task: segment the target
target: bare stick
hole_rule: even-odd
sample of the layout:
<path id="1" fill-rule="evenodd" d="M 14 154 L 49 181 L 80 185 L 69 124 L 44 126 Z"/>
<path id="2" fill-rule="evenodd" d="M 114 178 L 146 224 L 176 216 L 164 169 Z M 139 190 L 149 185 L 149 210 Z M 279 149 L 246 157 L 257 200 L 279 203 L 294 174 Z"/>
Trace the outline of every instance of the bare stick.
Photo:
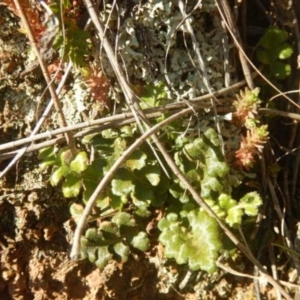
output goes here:
<path id="1" fill-rule="evenodd" d="M 38 132 L 49 113 L 53 105 L 53 102 L 51 98 L 42 116 L 29 136 L 32 137 Z M 24 154 L 26 151 L 27 147 L 23 148 L 24 149 L 19 150 L 17 154 L 14 158 L 6 167 L 0 174 L 0 178 L 2 178 L 14 165 Z M 56 91 L 57 94 L 59 94 L 70 72 L 71 68 L 71 64 L 69 62 L 68 68 L 67 66 L 66 71 Z"/>
<path id="2" fill-rule="evenodd" d="M 64 133 L 68 131 L 73 131 L 84 128 L 111 122 L 128 119 L 133 117 L 133 114 L 129 112 L 121 114 L 90 121 L 85 122 L 50 131 L 32 136 L 15 141 L 0 145 L 0 151 L 9 149 L 13 149 L 19 146 L 35 141 L 46 138 L 50 138 L 56 135 Z M 188 101 L 177 102 L 143 110 L 144 114 L 149 118 L 157 117 L 161 115 L 161 113 L 170 112 L 170 111 L 185 108 L 190 104 L 194 105 L 195 104 L 197 105 L 197 109 L 202 108 L 204 109 L 209 107 L 210 104 L 204 103 L 205 100 L 209 100 L 212 96 L 217 97 L 239 88 L 246 84 L 244 80 L 229 87 L 221 89 L 219 91 L 194 98 Z M 38 124 L 42 123 L 48 114 L 48 110 L 43 113 L 42 119 Z M 64 85 L 65 80 L 66 76 L 62 80 L 60 85 L 57 90 L 57 94 L 61 90 L 60 86 Z M 220 100 L 220 104 L 224 107 L 224 103 Z M 69 71 L 69 66 L 65 72 L 68 73 Z M 36 132 L 36 129 L 33 130 Z"/>
<path id="3" fill-rule="evenodd" d="M 43 61 L 42 57 L 39 53 L 38 48 L 36 43 L 29 25 L 25 16 L 18 1 L 16 0 L 15 3 L 16 9 L 18 10 L 21 17 L 22 22 L 24 25 L 28 33 L 31 42 L 32 41 L 33 46 L 37 53 L 37 57 L 38 57 Z M 50 78 L 49 73 L 45 73 L 47 74 L 46 75 L 49 80 L 48 83 L 50 89 L 52 87 L 53 96 L 54 94 L 57 100 L 58 99 L 57 95 L 58 95 L 64 84 L 69 74 L 71 68 L 71 64 L 69 64 L 62 80 L 56 91 L 55 91 Z M 35 135 L 39 130 L 50 111 L 53 105 L 53 103 L 52 98 L 49 103 L 41 118 L 33 130 L 30 135 L 31 137 Z M 22 148 L 17 154 L 14 158 L 6 167 L 0 174 L 0 178 L 2 178 L 15 164 L 24 154 L 26 152 L 26 148 Z M 66 139 L 68 142 L 70 135 L 71 134 L 67 133 L 66 134 Z M 47 72 L 47 67 L 46 69 L 45 64 L 42 64 L 46 70 L 46 72 Z M 72 144 L 72 140 L 71 138 L 71 142 Z"/>
<path id="4" fill-rule="evenodd" d="M 240 52 L 246 60 L 250 66 L 254 69 L 261 78 L 271 86 L 274 90 L 278 92 L 280 96 L 284 97 L 286 99 L 292 104 L 298 108 L 300 109 L 300 105 L 296 103 L 289 97 L 284 93 L 281 91 L 264 76 L 256 67 L 251 61 L 244 51 L 241 45 L 237 39 L 235 35 L 227 21 L 221 8 L 224 5 L 223 0 L 215 0 L 217 7 L 222 18 L 225 22 L 225 24 L 229 32 Z M 248 77 L 247 82 L 250 78 L 248 76 L 248 72 L 246 72 L 245 77 L 246 79 L 246 75 Z M 227 7 L 230 11 L 228 4 L 227 2 Z M 251 80 L 249 83 L 253 80 L 251 78 Z M 248 86 L 251 88 L 251 85 Z"/>
<path id="5" fill-rule="evenodd" d="M 47 67 L 41 54 L 40 54 L 38 46 L 32 31 L 26 17 L 20 4 L 19 0 L 14 0 L 18 13 L 19 12 L 21 19 L 23 25 L 25 29 L 31 44 L 36 53 L 37 57 L 45 79 L 49 89 L 49 91 L 53 100 L 54 105 L 57 112 L 60 120 L 60 124 L 62 127 L 66 127 L 67 125 L 62 109 L 61 105 L 56 92 L 50 76 Z M 75 148 L 74 143 L 72 137 L 70 133 L 66 133 L 66 140 L 72 154 L 75 154 Z"/>
<path id="6" fill-rule="evenodd" d="M 233 21 L 233 20 L 230 8 L 228 3 L 227 0 L 216 0 L 217 6 L 220 12 L 222 18 L 225 24 L 230 28 L 232 33 L 235 38 L 234 40 L 237 45 L 240 60 L 244 74 L 246 80 L 250 89 L 254 89 L 254 84 L 252 79 L 250 75 L 250 69 L 248 65 L 248 63 L 244 56 L 243 52 L 241 52 L 242 47 L 241 46 L 241 39 L 238 30 L 236 30 L 236 27 Z M 223 12 L 220 11 L 222 10 Z"/>
<path id="7" fill-rule="evenodd" d="M 14 149 L 19 146 L 35 141 L 46 138 L 50 138 L 68 131 L 73 131 L 85 128 L 92 127 L 91 129 L 74 134 L 74 138 L 79 138 L 95 132 L 99 132 L 107 128 L 118 127 L 128 124 L 133 123 L 135 119 L 132 118 L 132 113 L 125 113 L 104 118 L 97 120 L 89 121 L 66 127 L 43 133 L 16 141 L 7 143 L 0 146 L 0 150 Z M 185 108 L 190 103 L 186 102 L 182 102 L 180 103 L 169 104 L 162 107 L 152 108 L 144 110 L 145 115 L 149 118 L 153 118 L 161 116 L 162 113 L 174 110 L 175 114 L 179 108 Z M 287 117 L 300 122 L 300 114 L 291 113 L 282 111 L 263 108 L 261 108 L 257 111 L 261 114 L 269 114 Z M 26 148 L 26 153 L 36 151 L 49 146 L 62 143 L 66 140 L 62 137 L 60 137 Z M 10 152 L 8 153 L 0 154 L 0 161 L 10 158 L 18 153 L 16 152 Z M 201 105 L 197 104 L 197 107 L 194 107 L 195 110 L 203 109 L 209 106 Z M 222 111 L 226 111 L 226 107 L 222 107 Z M 101 127 L 94 127 L 97 125 L 102 125 Z M 229 111 L 227 107 L 227 112 Z M 108 123 L 105 125 L 102 124 Z"/>

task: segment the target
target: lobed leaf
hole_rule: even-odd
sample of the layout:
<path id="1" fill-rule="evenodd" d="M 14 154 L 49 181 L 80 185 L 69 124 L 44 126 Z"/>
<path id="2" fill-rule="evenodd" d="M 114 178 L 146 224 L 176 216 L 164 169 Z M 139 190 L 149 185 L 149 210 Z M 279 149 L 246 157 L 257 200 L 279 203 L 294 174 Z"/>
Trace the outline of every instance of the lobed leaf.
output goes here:
<path id="1" fill-rule="evenodd" d="M 128 246 L 124 245 L 125 244 L 121 242 L 116 244 L 115 244 L 113 248 L 116 254 L 119 255 L 122 261 L 125 262 L 128 260 L 128 257 L 130 253 L 130 250 Z"/>
<path id="2" fill-rule="evenodd" d="M 286 31 L 282 30 L 277 27 L 272 27 L 268 29 L 264 35 L 260 40 L 259 45 L 267 49 L 273 50 L 274 49 L 279 45 L 287 40 L 288 36 L 288 34 Z"/>
<path id="3" fill-rule="evenodd" d="M 111 184 L 112 188 L 112 193 L 115 195 L 120 196 L 129 194 L 134 188 L 133 175 L 129 171 L 124 168 L 122 168 L 118 170 L 115 176 L 115 179 L 113 179 Z"/>
<path id="4" fill-rule="evenodd" d="M 81 178 L 77 176 L 72 174 L 68 174 L 65 178 L 65 181 L 63 182 L 62 189 L 64 197 L 69 198 L 78 196 L 80 192 L 82 184 L 82 182 Z"/>
<path id="5" fill-rule="evenodd" d="M 145 153 L 140 150 L 136 150 L 129 158 L 125 163 L 125 166 L 132 171 L 141 169 L 146 165 L 146 161 L 147 157 Z"/>
<path id="6" fill-rule="evenodd" d="M 169 214 L 166 217 L 159 221 L 158 228 L 162 231 L 159 237 L 159 241 L 165 246 L 164 251 L 166 257 L 175 259 L 178 264 L 188 263 L 190 269 L 195 270 L 202 269 L 212 273 L 216 268 L 215 262 L 222 245 L 219 239 L 219 229 L 218 225 L 214 219 L 210 217 L 204 212 L 199 212 L 198 210 L 194 210 L 187 213 L 188 227 L 182 225 L 184 224 L 175 213 Z"/>
<path id="7" fill-rule="evenodd" d="M 95 262 L 95 265 L 99 268 L 101 269 L 105 267 L 113 257 L 113 255 L 109 252 L 108 247 L 108 246 L 97 247 L 97 254 L 98 258 Z"/>
<path id="8" fill-rule="evenodd" d="M 62 165 L 54 170 L 54 171 L 50 177 L 50 182 L 52 186 L 56 186 L 62 179 L 63 178 L 69 173 L 69 169 L 68 166 L 64 165 Z"/>
<path id="9" fill-rule="evenodd" d="M 83 151 L 81 152 L 80 152 L 76 155 L 75 159 L 71 161 L 70 165 L 70 169 L 78 174 L 79 174 L 85 170 L 87 169 L 88 165 L 88 160 L 87 153 Z"/>
<path id="10" fill-rule="evenodd" d="M 131 244 L 131 245 L 137 249 L 141 250 L 142 251 L 147 251 L 149 247 L 150 243 L 147 233 L 141 231 L 132 239 Z"/>
<path id="11" fill-rule="evenodd" d="M 131 227 L 136 226 L 136 223 L 134 219 L 129 213 L 123 212 L 118 212 L 112 219 L 112 221 L 120 227 L 121 226 L 129 226 Z"/>

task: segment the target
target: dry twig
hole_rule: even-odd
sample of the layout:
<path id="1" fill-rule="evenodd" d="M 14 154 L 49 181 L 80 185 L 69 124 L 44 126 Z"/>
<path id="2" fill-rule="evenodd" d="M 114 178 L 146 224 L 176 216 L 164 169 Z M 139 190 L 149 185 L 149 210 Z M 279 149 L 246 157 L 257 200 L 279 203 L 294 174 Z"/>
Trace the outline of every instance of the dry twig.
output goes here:
<path id="1" fill-rule="evenodd" d="M 50 93 L 53 100 L 53 103 L 58 114 L 60 121 L 59 119 L 61 127 L 66 127 L 67 125 L 58 96 L 50 76 L 46 65 L 44 61 L 43 57 L 40 52 L 36 41 L 31 28 L 29 24 L 26 16 L 19 1 L 20 0 L 14 0 L 14 2 L 19 13 L 30 42 L 36 54 L 45 79 Z M 70 133 L 66 133 L 66 140 L 70 149 L 70 150 L 74 155 L 75 153 L 75 148 L 72 137 Z"/>
<path id="2" fill-rule="evenodd" d="M 64 84 L 64 83 L 68 76 L 71 66 L 71 65 L 68 66 L 64 76 L 59 86 L 56 91 L 53 84 L 46 66 L 40 53 L 32 31 L 25 15 L 19 1 L 18 0 L 14 0 L 15 5 L 19 15 L 28 35 L 30 42 L 36 53 L 39 62 L 43 72 L 43 74 L 49 88 L 50 93 L 53 100 L 50 101 L 44 113 L 39 121 L 31 133 L 31 137 L 35 135 L 39 130 L 54 104 L 59 116 L 62 128 L 67 126 L 61 107 L 58 97 L 58 95 Z M 26 152 L 26 148 L 22 148 L 17 154 L 14 158 L 0 174 L 0 178 L 2 178 L 15 164 L 24 154 Z M 71 153 L 75 153 L 75 148 L 71 134 L 67 132 L 65 133 L 65 137 L 70 149 Z"/>
<path id="3" fill-rule="evenodd" d="M 237 30 L 235 29 L 234 22 L 231 26 L 227 20 L 227 16 L 231 15 L 230 9 L 228 4 L 227 1 L 215 0 L 218 9 L 221 16 L 224 21 L 227 28 L 235 44 L 239 51 L 240 54 L 241 52 L 240 58 L 241 60 L 241 54 L 243 57 L 240 63 L 245 65 L 246 67 L 245 60 L 247 61 L 247 65 L 249 64 L 265 82 L 269 84 L 274 90 L 278 92 L 279 95 L 283 97 L 291 103 L 291 104 L 300 109 L 300 105 L 299 105 L 284 93 L 281 91 L 273 84 L 259 71 L 246 54 L 240 42 L 238 41 L 241 39 L 236 37 Z M 245 71 L 246 69 L 245 78 L 247 78 L 247 83 L 249 80 L 249 86 L 251 89 L 251 83 L 252 79 L 249 78 L 250 70 L 248 74 L 248 72 L 246 68 Z M 232 20 L 232 17 L 228 17 L 231 18 Z M 225 15 L 226 12 L 226 17 Z"/>

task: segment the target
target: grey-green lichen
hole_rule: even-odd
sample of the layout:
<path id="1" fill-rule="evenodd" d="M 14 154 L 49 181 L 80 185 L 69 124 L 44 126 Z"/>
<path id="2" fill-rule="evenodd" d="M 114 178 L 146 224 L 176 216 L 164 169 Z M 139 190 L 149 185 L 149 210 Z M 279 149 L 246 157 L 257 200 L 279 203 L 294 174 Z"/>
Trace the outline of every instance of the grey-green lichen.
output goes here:
<path id="1" fill-rule="evenodd" d="M 224 86 L 223 80 L 224 76 L 222 43 L 223 31 L 218 29 L 221 25 L 219 15 L 215 13 L 215 8 L 213 0 L 201 5 L 193 12 L 188 20 L 193 28 L 197 44 L 192 43 L 191 35 L 186 29 L 183 16 L 178 7 L 178 1 L 141 1 L 127 0 L 117 8 L 112 6 L 112 1 L 108 1 L 105 8 L 100 13 L 102 21 L 107 24 L 106 35 L 115 48 L 120 63 L 124 68 L 127 78 L 131 83 L 142 82 L 150 83 L 156 80 L 164 82 L 168 85 L 169 95 L 173 100 L 175 96 L 187 99 L 207 93 L 208 89 L 203 80 L 202 71 L 199 65 L 198 59 L 193 47 L 198 47 L 205 64 L 208 80 L 213 90 L 217 90 Z M 105 53 L 101 50 L 101 59 L 105 73 L 109 76 L 113 76 L 113 70 L 109 65 Z M 199 1 L 189 1 L 185 9 L 189 13 Z"/>

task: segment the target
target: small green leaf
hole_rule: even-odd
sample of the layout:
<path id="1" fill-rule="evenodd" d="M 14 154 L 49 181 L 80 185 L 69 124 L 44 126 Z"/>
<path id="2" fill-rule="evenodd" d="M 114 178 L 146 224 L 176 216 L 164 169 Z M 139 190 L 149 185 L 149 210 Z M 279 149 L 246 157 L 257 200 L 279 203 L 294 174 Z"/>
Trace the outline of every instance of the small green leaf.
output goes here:
<path id="1" fill-rule="evenodd" d="M 237 227 L 241 225 L 242 221 L 243 214 L 243 210 L 237 206 L 235 206 L 228 210 L 228 214 L 226 218 L 226 222 L 228 223 L 230 227 Z"/>
<path id="2" fill-rule="evenodd" d="M 87 257 L 91 263 L 95 263 L 95 262 L 97 259 L 97 254 L 96 256 L 97 248 L 95 247 L 88 247 L 85 249 L 84 250 L 82 255 L 84 258 Z"/>
<path id="3" fill-rule="evenodd" d="M 169 224 L 173 223 L 177 224 L 176 223 L 178 219 L 178 215 L 174 213 L 168 213 L 166 217 L 161 219 L 158 224 L 158 228 L 162 231 L 169 228 Z"/>
<path id="4" fill-rule="evenodd" d="M 211 177 L 206 173 L 201 183 L 201 187 L 203 190 L 207 189 L 211 191 L 220 192 L 220 193 L 222 192 L 224 187 L 221 179 L 217 177 Z"/>
<path id="5" fill-rule="evenodd" d="M 91 196 L 94 192 L 98 184 L 98 182 L 93 181 L 84 179 L 83 182 L 84 189 L 82 199 L 84 203 L 87 203 Z M 103 210 L 104 209 L 110 205 L 109 197 L 108 197 L 104 191 L 98 195 L 96 202 L 98 207 Z"/>
<path id="6" fill-rule="evenodd" d="M 142 251 L 147 251 L 149 247 L 150 243 L 149 239 L 146 233 L 144 232 L 139 232 L 138 235 L 135 236 L 131 242 L 131 245 L 137 249 L 141 250 Z"/>
<path id="7" fill-rule="evenodd" d="M 262 204 L 262 200 L 260 196 L 257 192 L 249 192 L 251 193 L 247 193 L 240 201 L 240 203 L 239 205 L 245 210 L 245 214 L 246 214 L 249 216 L 256 216 L 258 213 L 258 209 Z"/>
<path id="8" fill-rule="evenodd" d="M 80 192 L 82 183 L 80 178 L 72 174 L 68 174 L 66 177 L 64 182 L 62 186 L 62 190 L 64 197 L 69 198 L 78 196 Z"/>
<path id="9" fill-rule="evenodd" d="M 71 216 L 76 220 L 80 217 L 81 217 L 82 213 L 83 213 L 84 209 L 83 205 L 79 204 L 78 204 L 74 202 L 74 203 L 71 204 L 70 209 Z"/>
<path id="10" fill-rule="evenodd" d="M 275 54 L 278 59 L 284 60 L 290 58 L 293 53 L 293 49 L 291 45 L 287 43 L 284 43 L 280 45 L 275 49 L 274 50 Z"/>
<path id="11" fill-rule="evenodd" d="M 175 198 L 178 199 L 182 203 L 186 203 L 190 201 L 189 195 L 187 191 L 181 188 L 179 184 L 175 181 L 171 184 L 171 185 L 169 189 L 170 194 Z"/>
<path id="12" fill-rule="evenodd" d="M 146 167 L 144 172 L 145 176 L 152 186 L 156 186 L 160 183 L 161 175 L 160 167 L 156 165 L 151 165 Z"/>
<path id="13" fill-rule="evenodd" d="M 70 165 L 70 169 L 75 172 L 79 174 L 85 170 L 86 170 L 88 166 L 88 162 L 87 153 L 82 151 L 83 152 L 79 152 L 76 156 L 75 159 L 71 161 Z"/>
<path id="14" fill-rule="evenodd" d="M 276 48 L 277 46 L 286 41 L 288 37 L 288 33 L 286 31 L 282 30 L 277 27 L 272 27 L 270 28 L 269 28 L 261 39 L 259 43 L 259 45 L 265 48 L 272 50 Z"/>
<path id="15" fill-rule="evenodd" d="M 82 244 L 85 246 L 90 245 L 88 246 L 100 244 L 103 240 L 103 238 L 101 232 L 95 228 L 88 228 L 86 231 L 85 235 L 82 239 Z"/>
<path id="16" fill-rule="evenodd" d="M 43 162 L 39 164 L 39 168 L 42 170 L 44 170 L 48 167 L 50 166 L 57 165 L 57 159 L 55 158 L 52 160 L 48 160 Z"/>
<path id="17" fill-rule="evenodd" d="M 112 222 L 113 222 L 119 226 L 129 226 L 131 227 L 136 226 L 135 220 L 134 219 L 129 213 L 123 212 L 119 212 L 112 218 Z"/>
<path id="18" fill-rule="evenodd" d="M 203 159 L 203 147 L 202 149 L 203 142 L 201 138 L 196 138 L 193 142 L 185 145 L 183 149 L 188 158 L 195 161 L 195 160 L 199 160 Z"/>
<path id="19" fill-rule="evenodd" d="M 118 235 L 119 233 L 119 229 L 117 225 L 117 224 L 114 223 L 110 221 L 102 221 L 100 226 L 99 229 L 100 229 L 102 233 L 108 233 L 114 235 Z"/>
<path id="20" fill-rule="evenodd" d="M 56 186 L 61 180 L 64 177 L 69 173 L 69 169 L 68 166 L 64 165 L 62 165 L 62 166 L 56 169 L 55 170 L 52 174 L 50 178 L 50 182 L 52 186 Z"/>
<path id="21" fill-rule="evenodd" d="M 119 137 L 119 134 L 117 130 L 113 128 L 108 128 L 110 129 L 106 129 L 102 131 L 102 137 L 105 139 L 114 141 L 113 142 L 114 144 L 115 140 L 116 139 Z M 121 138 L 121 140 L 125 141 L 125 140 Z"/>
<path id="22" fill-rule="evenodd" d="M 146 104 L 142 105 L 144 109 L 145 108 L 154 107 L 160 104 L 160 100 L 163 100 L 167 98 L 167 95 L 165 91 L 164 92 L 165 87 L 163 83 L 161 82 L 157 83 L 159 84 L 150 84 L 145 87 L 145 91 L 141 98 L 141 100 Z"/>
<path id="23" fill-rule="evenodd" d="M 236 201 L 229 196 L 229 195 L 222 193 L 218 198 L 220 208 L 221 208 L 227 212 L 228 212 L 228 210 L 237 205 L 237 201 Z"/>
<path id="24" fill-rule="evenodd" d="M 47 160 L 53 160 L 56 156 L 56 147 L 52 146 L 48 147 L 47 147 L 40 150 L 39 153 L 38 157 L 39 159 L 44 161 Z"/>
<path id="25" fill-rule="evenodd" d="M 201 178 L 199 172 L 195 167 L 194 165 L 194 168 L 191 169 L 186 172 L 185 175 L 188 180 L 190 183 L 191 184 L 196 184 L 200 182 Z"/>
<path id="26" fill-rule="evenodd" d="M 258 61 L 264 64 L 268 65 L 272 63 L 274 59 L 270 54 L 269 52 L 262 48 L 263 49 L 258 49 L 256 53 L 256 58 L 257 56 Z"/>
<path id="27" fill-rule="evenodd" d="M 146 165 L 146 161 L 147 157 L 145 153 L 140 150 L 136 150 L 129 158 L 126 162 L 125 165 L 127 167 L 132 171 L 136 170 L 140 170 L 141 169 Z"/>
<path id="28" fill-rule="evenodd" d="M 126 139 L 125 139 L 121 137 L 117 137 L 119 138 L 115 138 L 114 145 L 114 157 L 118 158 L 118 157 L 122 155 L 122 153 L 126 150 L 127 146 L 127 142 Z"/>
<path id="29" fill-rule="evenodd" d="M 132 137 L 134 133 L 134 130 L 132 126 L 130 125 L 125 126 L 121 127 L 120 132 L 121 130 L 121 136 L 124 137 Z"/>
<path id="30" fill-rule="evenodd" d="M 214 156 L 213 158 L 207 158 L 206 161 L 206 165 L 208 166 L 207 170 L 207 174 L 212 177 L 216 177 L 217 176 L 222 178 L 228 174 L 229 169 L 228 165 L 224 162 L 216 160 Z"/>
<path id="31" fill-rule="evenodd" d="M 107 155 L 112 153 L 113 149 L 114 139 L 112 138 L 106 138 L 99 134 L 96 134 L 98 135 L 92 137 L 91 141 L 91 145 L 95 148 L 100 155 L 106 157 Z"/>
<path id="32" fill-rule="evenodd" d="M 291 73 L 291 66 L 280 61 L 276 61 L 270 65 L 270 74 L 278 79 L 280 79 L 282 80 L 289 76 Z"/>
<path id="33" fill-rule="evenodd" d="M 85 171 L 84 170 L 83 178 L 86 179 L 90 180 L 98 184 L 100 180 L 103 176 L 104 174 L 103 170 L 106 166 L 107 168 L 107 160 L 102 157 L 101 157 L 94 159 L 92 165 L 88 165 Z"/>
<path id="34" fill-rule="evenodd" d="M 221 153 L 220 148 L 220 141 L 217 132 L 211 127 L 209 127 L 204 133 L 203 138 L 202 136 L 203 143 L 207 145 L 207 149 L 214 148 L 213 150 L 218 152 Z"/>
<path id="35" fill-rule="evenodd" d="M 98 258 L 95 262 L 96 266 L 101 269 L 105 267 L 109 262 L 112 258 L 112 254 L 109 251 L 107 246 L 97 247 L 98 250 L 97 253 Z"/>
<path id="36" fill-rule="evenodd" d="M 112 186 L 112 190 L 113 194 L 118 196 L 125 195 L 129 194 L 133 189 L 134 188 L 133 177 L 131 173 L 127 170 L 123 168 L 122 168 L 118 170 L 115 176 L 115 179 L 113 179 L 111 184 Z"/>
<path id="37" fill-rule="evenodd" d="M 148 206 L 146 205 L 142 205 L 144 206 L 138 206 L 137 209 L 134 210 L 135 215 L 139 216 L 140 217 L 145 218 L 150 217 L 151 213 L 148 209 Z"/>
<path id="38" fill-rule="evenodd" d="M 139 207 L 141 205 L 147 204 L 148 207 L 150 204 L 154 199 L 154 195 L 152 190 L 141 185 L 138 185 L 138 184 L 134 186 L 133 191 L 131 194 L 133 201 L 134 204 Z"/>
<path id="39" fill-rule="evenodd" d="M 129 247 L 125 245 L 121 242 L 116 244 L 115 244 L 113 248 L 114 248 L 115 253 L 120 256 L 122 261 L 125 262 L 128 260 L 128 257 L 130 253 Z"/>
<path id="40" fill-rule="evenodd" d="M 232 227 L 236 227 L 241 225 L 243 215 L 245 214 L 249 216 L 256 216 L 258 213 L 258 208 L 262 203 L 262 202 L 261 198 L 257 192 L 252 192 L 248 193 L 242 198 L 238 204 L 232 207 L 228 210 L 228 215 L 226 219 L 226 222 Z"/>
<path id="41" fill-rule="evenodd" d="M 118 196 L 114 195 L 110 190 L 108 193 L 108 196 L 110 200 L 110 204 L 111 208 L 115 209 L 119 209 L 120 211 L 124 205 L 124 204 L 128 203 L 128 201 L 127 196 Z"/>

